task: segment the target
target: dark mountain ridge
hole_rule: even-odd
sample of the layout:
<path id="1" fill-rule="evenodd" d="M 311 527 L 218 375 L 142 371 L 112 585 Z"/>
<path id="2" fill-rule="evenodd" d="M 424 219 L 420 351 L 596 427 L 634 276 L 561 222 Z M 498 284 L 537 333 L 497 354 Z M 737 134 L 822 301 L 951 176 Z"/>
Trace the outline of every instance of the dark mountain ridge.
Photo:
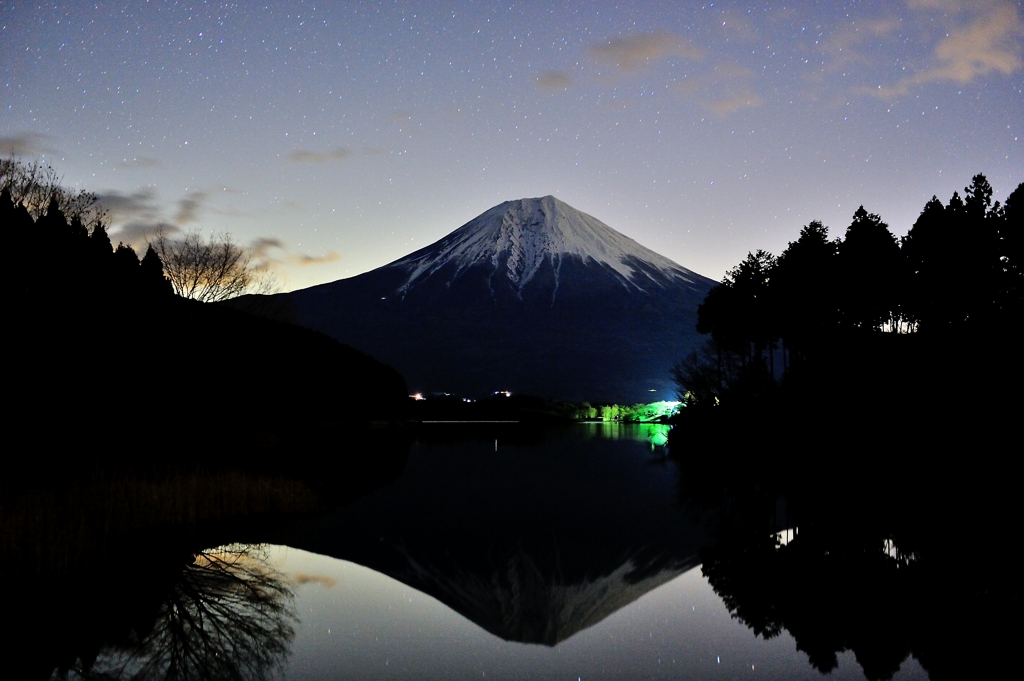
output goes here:
<path id="1" fill-rule="evenodd" d="M 414 391 L 483 395 L 499 390 L 530 393 L 558 399 L 633 402 L 670 398 L 674 389 L 669 373 L 671 365 L 696 345 L 696 309 L 714 282 L 675 263 L 550 196 L 506 202 L 488 211 L 442 239 L 399 260 L 362 275 L 278 296 L 296 322 L 323 332 L 398 368 Z"/>

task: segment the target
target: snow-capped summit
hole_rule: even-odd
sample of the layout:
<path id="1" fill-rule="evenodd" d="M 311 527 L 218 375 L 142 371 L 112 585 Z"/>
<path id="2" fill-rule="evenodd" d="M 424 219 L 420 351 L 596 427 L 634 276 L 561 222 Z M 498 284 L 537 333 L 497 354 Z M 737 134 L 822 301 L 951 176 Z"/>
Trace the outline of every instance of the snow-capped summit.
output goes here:
<path id="1" fill-rule="evenodd" d="M 504 389 L 560 399 L 625 402 L 652 401 L 674 396 L 670 367 L 700 343 L 695 328 L 697 307 L 715 283 L 644 247 L 610 227 L 551 196 L 505 202 L 489 210 L 433 244 L 365 274 L 279 296 L 299 323 L 323 332 L 399 369 L 414 392 L 447 392 L 470 396 Z"/>
<path id="2" fill-rule="evenodd" d="M 575 258 L 582 264 L 600 264 L 615 272 L 624 284 L 643 289 L 651 284 L 663 286 L 664 280 L 677 278 L 689 283 L 695 281 L 694 273 L 643 246 L 592 217 L 549 195 L 542 198 L 523 199 L 502 203 L 480 215 L 439 241 L 393 263 L 390 267 L 409 269 L 409 277 L 400 288 L 402 292 L 443 270 L 454 282 L 469 266 L 480 265 L 491 268 L 491 277 L 505 278 L 520 297 L 523 289 L 545 264 L 553 268 L 556 289 L 562 262 L 567 258 Z M 661 277 L 655 278 L 650 271 L 661 273 Z"/>

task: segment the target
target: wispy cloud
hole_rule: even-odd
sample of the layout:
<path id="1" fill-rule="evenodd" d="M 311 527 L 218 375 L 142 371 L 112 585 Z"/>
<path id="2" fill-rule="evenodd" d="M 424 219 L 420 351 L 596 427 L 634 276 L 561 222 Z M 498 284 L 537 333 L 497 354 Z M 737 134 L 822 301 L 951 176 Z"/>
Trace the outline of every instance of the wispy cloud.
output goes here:
<path id="1" fill-rule="evenodd" d="M 323 163 L 331 161 L 338 161 L 343 160 L 352 155 L 351 149 L 344 147 L 337 147 L 324 153 L 305 150 L 299 150 L 292 152 L 287 156 L 287 160 L 294 163 Z"/>
<path id="2" fill-rule="evenodd" d="M 672 91 L 677 95 L 694 102 L 703 108 L 722 116 L 741 109 L 759 106 L 763 103 L 763 98 L 753 89 L 756 75 L 754 71 L 743 66 L 726 62 L 717 64 L 704 73 L 696 74 L 672 86 Z"/>
<path id="3" fill-rule="evenodd" d="M 572 84 L 572 80 L 565 74 L 559 71 L 549 70 L 544 70 L 536 79 L 536 87 L 543 92 L 549 92 L 568 89 Z"/>
<path id="4" fill-rule="evenodd" d="M 250 248 L 257 257 L 267 257 L 270 250 L 278 249 L 283 250 L 285 245 L 280 239 L 268 237 L 261 237 L 256 239 L 251 243 Z"/>
<path id="5" fill-rule="evenodd" d="M 0 136 L 0 155 L 25 156 L 32 156 L 54 152 L 44 144 L 48 136 L 28 131 L 24 131 L 5 136 Z"/>
<path id="6" fill-rule="evenodd" d="M 199 218 L 199 213 L 207 198 L 207 192 L 199 191 L 190 194 L 179 200 L 178 205 L 178 209 L 173 219 L 173 222 L 180 225 L 197 221 Z"/>
<path id="7" fill-rule="evenodd" d="M 761 97 L 751 90 L 747 89 L 741 92 L 738 92 L 726 97 L 712 101 L 709 106 L 714 112 L 720 115 L 724 115 L 740 109 L 758 106 L 762 103 Z"/>
<path id="8" fill-rule="evenodd" d="M 265 267 L 275 268 L 281 265 L 292 265 L 301 267 L 324 264 L 339 260 L 341 256 L 334 251 L 330 251 L 323 255 L 316 256 L 302 253 L 291 253 L 287 251 L 286 245 L 282 240 L 271 237 L 262 237 L 254 240 L 250 245 L 250 249 L 255 257 L 263 263 Z"/>
<path id="9" fill-rule="evenodd" d="M 913 9 L 927 9 L 932 10 L 955 11 L 959 10 L 969 3 L 964 0 L 906 0 L 906 4 Z"/>
<path id="10" fill-rule="evenodd" d="M 102 192 L 98 194 L 98 202 L 109 212 L 111 220 L 115 223 L 121 222 L 138 221 L 150 222 L 155 220 L 159 214 L 159 210 L 156 204 L 156 191 L 151 187 L 144 187 L 127 194 L 115 191 Z"/>
<path id="11" fill-rule="evenodd" d="M 336 585 L 338 580 L 330 576 L 318 575 L 313 575 L 302 573 L 296 573 L 292 575 L 291 580 L 294 584 L 300 585 L 312 583 L 321 585 L 326 588 L 332 588 Z"/>
<path id="12" fill-rule="evenodd" d="M 967 25 L 951 31 L 935 48 L 932 61 L 936 65 L 918 71 L 901 79 L 894 85 L 863 89 L 868 93 L 884 99 L 904 95 L 914 87 L 929 83 L 946 81 L 961 84 L 966 84 L 980 77 L 995 73 L 1007 76 L 1012 75 L 1024 68 L 1024 61 L 1021 56 L 1024 39 L 1024 26 L 1017 5 L 1006 2 L 987 3 L 986 11 Z M 934 10 L 939 3 L 916 0 L 912 5 Z"/>
<path id="13" fill-rule="evenodd" d="M 884 19 L 864 20 L 852 22 L 840 27 L 829 37 L 822 41 L 819 49 L 825 56 L 824 69 L 829 72 L 837 72 L 855 65 L 866 66 L 872 62 L 864 53 L 862 48 L 866 43 L 870 43 L 883 39 L 891 39 L 897 32 L 901 24 L 899 18 L 882 18 Z"/>
<path id="14" fill-rule="evenodd" d="M 159 232 L 169 236 L 182 232 L 176 225 L 163 222 L 155 222 L 133 221 L 123 225 L 111 233 L 112 240 L 123 242 L 139 250 L 144 246 Z"/>
<path id="15" fill-rule="evenodd" d="M 324 264 L 334 262 L 341 259 L 341 255 L 333 251 L 330 251 L 322 255 L 316 256 L 305 254 L 293 254 L 288 261 L 301 267 L 307 266 Z"/>
<path id="16" fill-rule="evenodd" d="M 661 59 L 672 56 L 690 59 L 699 59 L 702 55 L 701 51 L 686 40 L 665 31 L 656 31 L 648 33 L 638 33 L 619 38 L 613 38 L 602 43 L 590 46 L 589 51 L 592 56 L 599 61 L 614 64 L 623 71 L 632 72 Z"/>
<path id="17" fill-rule="evenodd" d="M 156 190 L 151 187 L 143 187 L 131 193 L 113 191 L 99 192 L 98 197 L 100 205 L 108 211 L 113 228 L 111 236 L 135 247 L 143 246 L 158 230 L 168 234 L 179 233 L 181 227 L 200 220 L 201 213 L 206 207 L 209 193 L 205 191 L 193 191 L 178 200 L 173 217 L 169 220 L 165 217 L 158 202 Z"/>

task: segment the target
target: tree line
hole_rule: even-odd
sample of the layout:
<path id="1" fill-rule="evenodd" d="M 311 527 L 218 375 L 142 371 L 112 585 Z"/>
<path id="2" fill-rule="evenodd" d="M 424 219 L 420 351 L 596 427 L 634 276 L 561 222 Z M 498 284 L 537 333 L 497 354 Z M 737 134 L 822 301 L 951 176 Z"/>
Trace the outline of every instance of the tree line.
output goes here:
<path id="1" fill-rule="evenodd" d="M 94 445 L 89 456 L 138 456 L 140 451 L 173 454 L 172 458 L 214 455 L 206 460 L 248 460 L 252 449 L 270 449 L 323 439 L 335 425 L 404 418 L 408 399 L 404 379 L 390 367 L 316 332 L 178 295 L 156 245 L 149 246 L 141 259 L 128 244 L 113 245 L 94 195 L 61 188 L 53 172 L 42 172 L 30 165 L 0 166 L 0 231 L 11 246 L 12 259 L 1 275 L 7 292 L 6 352 L 10 354 L 6 387 L 18 398 L 1 414 L 13 439 L 81 450 L 86 443 Z M 13 465 L 33 468 L 46 462 L 22 456 Z M 357 462 L 354 451 L 344 465 L 373 466 L 380 462 Z"/>
<path id="2" fill-rule="evenodd" d="M 764 250 L 749 253 L 708 295 L 698 311 L 698 331 L 709 336 L 709 343 L 677 364 L 673 373 L 685 405 L 694 406 L 758 399 L 797 377 L 823 373 L 837 355 L 848 361 L 861 351 L 872 356 L 898 336 L 916 336 L 947 343 L 967 335 L 1003 334 L 1022 316 L 1024 293 L 1024 182 L 1001 204 L 992 200 L 993 189 L 984 175 L 977 174 L 962 195 L 956 191 L 945 205 L 933 195 L 907 235 L 898 240 L 880 216 L 858 207 L 842 238 L 830 239 L 827 227 L 817 220 L 808 224 L 778 257 Z"/>
<path id="3" fill-rule="evenodd" d="M 41 229 L 48 230 L 50 241 L 63 243 L 58 232 L 67 231 L 70 238 L 60 254 L 69 259 L 73 266 L 101 262 L 108 246 L 113 249 L 106 226 L 109 216 L 95 193 L 84 190 L 71 190 L 63 186 L 57 173 L 51 166 L 36 162 L 28 163 L 15 159 L 0 159 L 0 189 L 5 197 L 0 210 L 5 211 L 4 219 L 17 221 L 16 235 L 29 235 L 26 226 L 41 221 Z M 177 236 L 166 226 L 159 226 L 147 242 L 143 268 L 151 275 L 157 274 L 157 263 L 171 290 L 178 296 L 203 302 L 219 302 L 249 293 L 272 293 L 276 291 L 276 283 L 270 271 L 259 260 L 253 250 L 241 247 L 227 234 L 206 236 L 195 230 Z M 123 272 L 130 268 L 135 249 L 122 241 L 114 250 Z M 85 237 L 89 237 L 90 255 L 82 256 L 78 253 Z"/>

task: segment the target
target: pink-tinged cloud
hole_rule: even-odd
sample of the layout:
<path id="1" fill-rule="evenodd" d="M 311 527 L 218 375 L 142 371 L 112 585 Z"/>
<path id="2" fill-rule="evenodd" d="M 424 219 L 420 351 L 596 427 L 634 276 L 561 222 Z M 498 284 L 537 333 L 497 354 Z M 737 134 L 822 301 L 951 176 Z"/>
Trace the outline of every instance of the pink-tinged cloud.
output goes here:
<path id="1" fill-rule="evenodd" d="M 330 263 L 338 260 L 342 257 L 337 253 L 332 251 L 320 256 L 298 253 L 289 253 L 284 242 L 278 238 L 270 237 L 262 237 L 254 240 L 250 245 L 249 249 L 253 256 L 260 261 L 264 267 L 272 269 L 284 265 L 292 265 L 300 267 Z M 279 251 L 282 253 L 272 253 L 272 251 Z"/>
<path id="2" fill-rule="evenodd" d="M 38 133 L 25 131 L 6 136 L 0 136 L 0 156 L 34 156 L 46 153 L 51 153 L 53 150 L 46 147 L 44 143 L 46 136 Z"/>
<path id="3" fill-rule="evenodd" d="M 567 89 L 572 85 L 572 81 L 568 76 L 561 72 L 552 70 L 545 70 L 536 80 L 536 85 L 538 89 L 544 92 L 563 90 Z"/>
<path id="4" fill-rule="evenodd" d="M 614 38 L 600 44 L 592 45 L 589 49 L 591 55 L 597 60 L 614 64 L 624 71 L 632 72 L 661 59 L 673 56 L 689 59 L 699 59 L 702 55 L 700 50 L 687 41 L 665 31 L 657 31 L 648 33 L 637 33 L 621 38 Z"/>
<path id="5" fill-rule="evenodd" d="M 934 56 L 937 66 L 923 70 L 902 79 L 892 87 L 882 87 L 866 91 L 882 98 L 905 95 L 912 87 L 928 83 L 948 81 L 964 85 L 980 77 L 995 73 L 1010 76 L 1024 68 L 1024 60 L 1021 55 L 1024 38 L 1024 25 L 1017 7 L 1013 4 L 1000 2 L 992 5 L 990 10 L 972 23 L 958 30 L 953 31 L 935 47 Z"/>
<path id="6" fill-rule="evenodd" d="M 330 576 L 318 575 L 313 575 L 302 573 L 297 573 L 292 576 L 292 582 L 299 585 L 310 584 L 318 584 L 326 588 L 332 588 L 336 585 L 338 580 Z"/>
<path id="7" fill-rule="evenodd" d="M 847 68 L 854 64 L 868 65 L 872 62 L 861 50 L 864 44 L 881 39 L 892 39 L 902 25 L 898 18 L 884 18 L 884 19 L 852 21 L 836 29 L 833 34 L 822 42 L 818 49 L 827 57 L 825 70 L 833 72 Z"/>
<path id="8" fill-rule="evenodd" d="M 341 255 L 333 251 L 330 251 L 320 256 L 316 256 L 305 254 L 297 254 L 289 256 L 289 262 L 301 267 L 315 265 L 325 264 L 337 261 L 341 259 Z"/>
<path id="9" fill-rule="evenodd" d="M 763 100 L 755 93 L 751 91 L 740 92 L 728 97 L 711 102 L 710 107 L 714 112 L 720 115 L 724 115 L 743 108 L 759 106 Z"/>
<path id="10" fill-rule="evenodd" d="M 345 147 L 337 147 L 325 153 L 316 152 L 305 150 L 298 150 L 288 154 L 287 160 L 294 163 L 322 163 L 337 160 L 343 160 L 347 158 L 352 154 L 351 150 Z"/>

